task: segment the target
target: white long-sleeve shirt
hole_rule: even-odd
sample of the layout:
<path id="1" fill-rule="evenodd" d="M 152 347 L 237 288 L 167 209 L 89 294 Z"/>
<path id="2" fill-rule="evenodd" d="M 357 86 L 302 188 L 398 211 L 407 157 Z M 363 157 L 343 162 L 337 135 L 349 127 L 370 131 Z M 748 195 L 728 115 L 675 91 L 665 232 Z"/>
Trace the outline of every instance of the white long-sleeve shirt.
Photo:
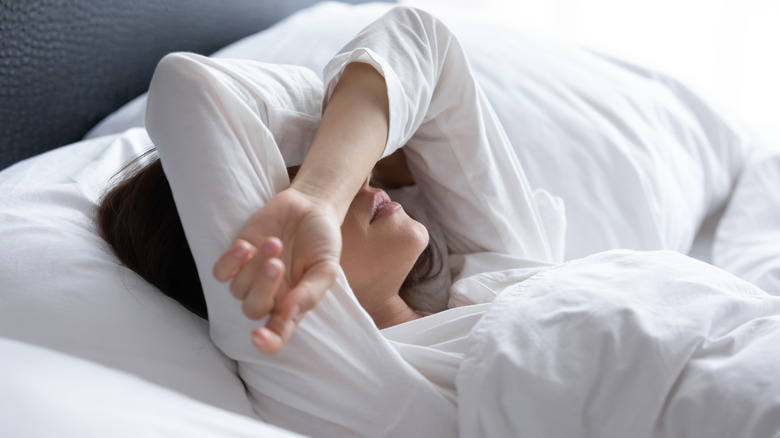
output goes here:
<path id="1" fill-rule="evenodd" d="M 546 229 L 536 199 L 492 109 L 475 82 L 459 43 L 444 25 L 428 14 L 407 8 L 396 8 L 363 30 L 326 66 L 323 85 L 313 72 L 298 67 L 269 65 L 248 61 L 210 59 L 190 54 L 172 54 L 160 62 L 150 88 L 146 126 L 160 154 L 199 272 L 209 311 L 212 340 L 235 361 L 257 414 L 267 422 L 310 435 L 347 436 L 453 436 L 457 434 L 457 405 L 454 378 L 462 353 L 462 340 L 502 286 L 521 280 L 558 259 L 563 235 Z M 305 318 L 283 350 L 275 356 L 263 356 L 251 346 L 249 333 L 258 323 L 246 319 L 226 286 L 211 277 L 211 267 L 254 211 L 288 185 L 286 166 L 299 164 L 306 155 L 322 111 L 346 64 L 367 61 L 385 77 L 390 111 L 390 130 L 383 157 L 403 146 L 418 186 L 420 198 L 430 225 L 439 229 L 451 253 L 449 264 L 453 266 L 452 304 L 479 304 L 452 309 L 380 332 L 357 302 L 342 272 L 329 292 Z M 563 224 L 561 211 L 549 223 Z"/>

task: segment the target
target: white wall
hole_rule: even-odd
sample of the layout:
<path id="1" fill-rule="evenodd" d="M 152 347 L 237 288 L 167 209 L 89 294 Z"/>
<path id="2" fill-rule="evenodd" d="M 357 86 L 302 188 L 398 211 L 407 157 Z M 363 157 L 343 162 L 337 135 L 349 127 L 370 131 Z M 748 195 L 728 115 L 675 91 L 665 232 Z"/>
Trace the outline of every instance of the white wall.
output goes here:
<path id="1" fill-rule="evenodd" d="M 780 0 L 400 0 L 405 3 L 435 12 L 437 8 L 448 7 L 465 8 L 486 17 L 523 29 L 552 34 L 579 42 L 670 73 L 703 92 L 758 128 L 780 139 Z"/>

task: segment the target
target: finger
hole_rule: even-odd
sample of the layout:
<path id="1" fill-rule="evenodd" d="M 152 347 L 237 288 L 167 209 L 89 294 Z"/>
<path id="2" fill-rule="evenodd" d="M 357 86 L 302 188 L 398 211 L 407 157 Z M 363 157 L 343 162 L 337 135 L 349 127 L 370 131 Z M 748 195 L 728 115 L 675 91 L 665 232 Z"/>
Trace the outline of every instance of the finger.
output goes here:
<path id="1" fill-rule="evenodd" d="M 294 304 L 288 299 L 278 313 L 275 311 L 271 313 L 265 326 L 255 329 L 252 334 L 252 342 L 256 349 L 265 354 L 274 354 L 283 348 L 289 340 L 296 327 L 300 322 L 305 314 Z"/>
<path id="2" fill-rule="evenodd" d="M 220 257 L 214 265 L 213 270 L 214 277 L 219 281 L 224 282 L 229 280 L 237 274 L 245 264 L 251 260 L 257 251 L 256 247 L 250 243 L 242 239 L 237 239 Z"/>
<path id="3" fill-rule="evenodd" d="M 234 298 L 243 301 L 248 295 L 255 279 L 260 271 L 265 260 L 261 257 L 257 257 L 245 265 L 236 276 L 233 277 L 229 289 Z"/>
<path id="4" fill-rule="evenodd" d="M 270 258 L 263 264 L 254 279 L 247 295 L 244 299 L 242 307 L 243 312 L 249 319 L 259 319 L 265 316 L 273 309 L 274 297 L 281 293 L 280 289 L 284 274 L 285 268 L 283 262 L 277 258 Z"/>
<path id="5" fill-rule="evenodd" d="M 273 314 L 269 317 L 268 324 L 264 327 L 259 327 L 252 332 L 252 342 L 255 348 L 262 353 L 267 354 L 274 354 L 281 350 L 291 336 L 295 328 L 295 321 L 282 318 L 280 314 Z"/>
<path id="6" fill-rule="evenodd" d="M 298 285 L 283 298 L 281 305 L 277 306 L 277 310 L 271 313 L 265 327 L 259 327 L 252 332 L 252 342 L 256 349 L 265 354 L 274 354 L 286 345 L 298 323 L 302 320 L 307 311 L 313 308 L 330 287 L 335 279 L 336 273 L 336 268 L 327 263 L 322 263 L 316 268 L 312 268 Z"/>
<path id="7" fill-rule="evenodd" d="M 297 308 L 300 313 L 304 313 L 312 309 L 319 301 L 326 292 L 334 283 L 338 270 L 338 262 L 325 261 L 317 264 L 308 269 L 300 280 L 288 294 L 284 298 L 281 309 L 286 310 L 285 315 L 292 315 L 289 311 Z"/>
<path id="8" fill-rule="evenodd" d="M 236 298 L 240 300 L 245 300 L 258 275 L 262 275 L 262 269 L 268 269 L 264 267 L 268 260 L 278 256 L 282 250 L 282 243 L 277 237 L 269 237 L 260 244 L 260 253 L 254 255 L 254 260 L 241 267 L 237 275 L 234 275 L 234 279 L 231 283 L 230 288 L 231 294 Z"/>
<path id="9" fill-rule="evenodd" d="M 276 237 L 272 236 L 267 238 L 261 243 L 260 247 L 262 252 L 265 257 L 269 258 L 274 257 L 278 257 L 281 253 L 283 248 L 283 244 L 281 240 Z"/>

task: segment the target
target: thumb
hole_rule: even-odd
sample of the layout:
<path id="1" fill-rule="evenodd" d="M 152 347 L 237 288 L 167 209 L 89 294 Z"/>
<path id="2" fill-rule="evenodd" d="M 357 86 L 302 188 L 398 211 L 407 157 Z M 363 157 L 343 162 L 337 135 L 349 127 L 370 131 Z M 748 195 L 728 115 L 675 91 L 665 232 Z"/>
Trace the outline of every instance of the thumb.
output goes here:
<path id="1" fill-rule="evenodd" d="M 283 299 L 279 306 L 271 312 L 265 326 L 255 329 L 252 333 L 252 342 L 259 351 L 266 354 L 274 354 L 283 348 L 289 340 L 295 328 L 309 310 L 313 309 L 334 282 L 338 271 L 338 263 L 322 262 L 309 269 L 301 280 Z"/>

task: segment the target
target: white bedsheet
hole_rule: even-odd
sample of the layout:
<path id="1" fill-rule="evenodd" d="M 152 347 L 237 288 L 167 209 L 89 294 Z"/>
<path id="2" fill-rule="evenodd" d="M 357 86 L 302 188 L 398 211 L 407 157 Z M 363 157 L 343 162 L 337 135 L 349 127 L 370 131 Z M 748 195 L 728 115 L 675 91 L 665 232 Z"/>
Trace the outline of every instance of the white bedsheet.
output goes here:
<path id="1" fill-rule="evenodd" d="M 715 267 L 673 252 L 611 251 L 560 265 L 506 290 L 500 295 L 469 337 L 470 348 L 458 373 L 460 435 L 466 437 L 544 436 L 549 437 L 765 437 L 776 436 L 780 427 L 780 380 L 777 369 L 780 358 L 780 300 Z"/>

